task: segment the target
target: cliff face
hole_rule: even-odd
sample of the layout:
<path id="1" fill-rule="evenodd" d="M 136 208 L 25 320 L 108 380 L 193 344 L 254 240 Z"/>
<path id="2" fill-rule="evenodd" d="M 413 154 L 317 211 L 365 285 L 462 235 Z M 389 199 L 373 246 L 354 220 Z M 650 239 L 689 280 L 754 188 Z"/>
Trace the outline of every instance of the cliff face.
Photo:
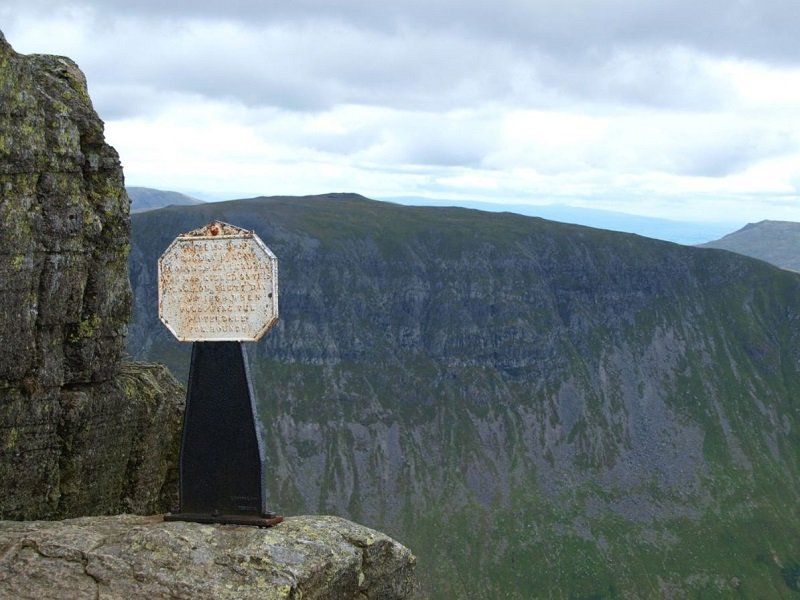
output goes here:
<path id="1" fill-rule="evenodd" d="M 4 490 L 0 498 L 0 518 L 41 518 L 131 510 L 152 511 L 166 507 L 173 491 L 167 484 L 176 457 L 182 393 L 173 378 L 159 366 L 123 366 L 121 359 L 131 303 L 126 261 L 129 247 L 129 201 L 123 186 L 123 174 L 117 154 L 104 140 L 102 123 L 92 108 L 83 74 L 71 60 L 63 57 L 17 55 L 0 34 L 0 221 L 3 228 L 0 245 L 0 477 Z M 156 438 L 162 443 L 148 447 L 143 441 Z"/>
<path id="2" fill-rule="evenodd" d="M 56 522 L 0 522 L 0 597 L 21 599 L 61 598 L 82 599 L 180 598 L 259 599 L 339 600 L 348 598 L 394 600 L 411 597 L 414 590 L 414 558 L 406 548 L 380 533 L 336 517 L 294 517 L 269 530 L 251 527 L 202 525 L 195 523 L 165 523 L 158 517 L 122 516 L 83 518 Z"/>
<path id="3" fill-rule="evenodd" d="M 255 231 L 279 257 L 281 320 L 263 341 L 249 349 L 269 447 L 269 505 L 287 514 L 324 511 L 348 516 L 403 540 L 420 559 L 420 576 L 435 597 L 650 597 L 733 593 L 783 596 L 796 584 L 791 575 L 800 558 L 800 277 L 745 257 L 513 215 L 395 206 L 345 194 L 324 197 L 252 199 L 192 207 L 172 207 L 134 216 L 131 273 L 137 303 L 129 350 L 183 371 L 189 360 L 154 317 L 156 258 L 176 235 L 218 218 Z"/>

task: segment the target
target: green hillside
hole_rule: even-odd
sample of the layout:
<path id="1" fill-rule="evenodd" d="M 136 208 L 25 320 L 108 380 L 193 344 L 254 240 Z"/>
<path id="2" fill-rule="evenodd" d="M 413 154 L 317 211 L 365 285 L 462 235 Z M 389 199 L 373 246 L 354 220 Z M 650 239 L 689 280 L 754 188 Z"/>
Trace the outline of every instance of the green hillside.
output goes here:
<path id="1" fill-rule="evenodd" d="M 128 350 L 137 358 L 166 361 L 181 378 L 187 374 L 189 345 L 176 343 L 156 319 L 156 259 L 177 234 L 219 219 L 256 231 L 280 259 L 280 324 L 261 342 L 249 347 L 269 450 L 271 506 L 284 514 L 331 513 L 349 517 L 397 537 L 417 554 L 426 593 L 435 598 L 506 598 L 793 597 L 800 588 L 800 276 L 742 256 L 515 215 L 453 208 L 403 207 L 344 193 L 317 197 L 253 199 L 164 209 L 132 215 L 131 276 L 136 298 Z"/>

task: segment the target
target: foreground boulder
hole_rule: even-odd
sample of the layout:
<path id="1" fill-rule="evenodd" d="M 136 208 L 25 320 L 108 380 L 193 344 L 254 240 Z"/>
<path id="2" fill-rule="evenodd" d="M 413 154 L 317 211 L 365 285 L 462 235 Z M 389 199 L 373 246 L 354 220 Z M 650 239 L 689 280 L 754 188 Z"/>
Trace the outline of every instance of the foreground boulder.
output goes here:
<path id="1" fill-rule="evenodd" d="M 0 597 L 27 598 L 202 598 L 273 599 L 284 598 L 323 599 L 367 598 L 388 599 L 410 598 L 414 592 L 415 559 L 408 549 L 385 535 L 337 517 L 313 516 L 294 517 L 271 529 L 163 521 L 160 516 L 146 517 L 123 515 L 112 517 L 88 517 L 55 522 L 0 522 Z"/>
<path id="2" fill-rule="evenodd" d="M 175 474 L 183 400 L 180 387 L 164 368 L 156 365 L 126 365 L 121 358 L 131 302 L 126 263 L 129 245 L 129 204 L 118 154 L 104 141 L 103 124 L 92 107 L 83 74 L 71 60 L 63 57 L 16 54 L 0 33 L 0 224 L 0 400 L 0 518 L 24 519 L 48 518 L 120 512 L 156 512 L 170 508 L 175 494 Z"/>

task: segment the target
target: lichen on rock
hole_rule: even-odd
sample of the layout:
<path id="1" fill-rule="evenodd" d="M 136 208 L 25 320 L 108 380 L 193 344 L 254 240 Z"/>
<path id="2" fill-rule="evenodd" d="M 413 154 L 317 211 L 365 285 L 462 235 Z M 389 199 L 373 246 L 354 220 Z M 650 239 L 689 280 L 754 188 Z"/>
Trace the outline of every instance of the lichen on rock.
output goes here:
<path id="1" fill-rule="evenodd" d="M 84 76 L 75 63 L 66 57 L 16 54 L 0 33 L 0 221 L 3 225 L 0 249 L 0 476 L 5 491 L 0 497 L 0 518 L 48 518 L 129 511 L 151 512 L 168 508 L 172 494 L 182 402 L 181 388 L 162 366 L 125 366 L 121 356 L 132 302 L 126 262 L 129 245 L 129 204 L 118 154 L 103 138 L 103 124 L 91 105 Z M 160 440 L 148 447 L 145 441 Z"/>
<path id="2" fill-rule="evenodd" d="M 85 598 L 141 598 L 296 599 L 313 600 L 355 598 L 388 600 L 412 597 L 415 592 L 414 569 L 416 560 L 407 548 L 381 533 L 337 517 L 315 516 L 294 517 L 271 529 L 178 522 L 163 522 L 161 518 L 124 515 L 112 517 L 89 517 L 56 522 L 0 522 L 0 597 L 40 599 L 44 597 Z"/>
<path id="3" fill-rule="evenodd" d="M 104 141 L 102 122 L 93 110 L 82 73 L 72 61 L 63 57 L 17 55 L 4 40 L 0 45 L 0 218 L 5 227 L 0 254 L 0 275 L 3 281 L 1 309 L 3 332 L 9 342 L 0 346 L 0 377 L 12 381 L 33 373 L 47 384 L 68 384 L 110 380 L 118 370 L 130 308 L 131 296 L 126 267 L 130 204 L 124 189 L 122 169 L 116 151 Z"/>

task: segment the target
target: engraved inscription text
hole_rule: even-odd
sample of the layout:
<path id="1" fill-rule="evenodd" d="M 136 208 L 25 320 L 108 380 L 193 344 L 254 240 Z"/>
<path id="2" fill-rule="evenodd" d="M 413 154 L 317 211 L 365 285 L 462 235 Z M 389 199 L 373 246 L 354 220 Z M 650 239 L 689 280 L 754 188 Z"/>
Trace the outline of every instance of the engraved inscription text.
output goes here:
<path id="1" fill-rule="evenodd" d="M 247 232 L 247 236 L 201 237 L 180 236 L 159 260 L 159 310 L 161 319 L 181 341 L 219 340 L 256 340 L 277 321 L 277 260 L 256 236 Z"/>

